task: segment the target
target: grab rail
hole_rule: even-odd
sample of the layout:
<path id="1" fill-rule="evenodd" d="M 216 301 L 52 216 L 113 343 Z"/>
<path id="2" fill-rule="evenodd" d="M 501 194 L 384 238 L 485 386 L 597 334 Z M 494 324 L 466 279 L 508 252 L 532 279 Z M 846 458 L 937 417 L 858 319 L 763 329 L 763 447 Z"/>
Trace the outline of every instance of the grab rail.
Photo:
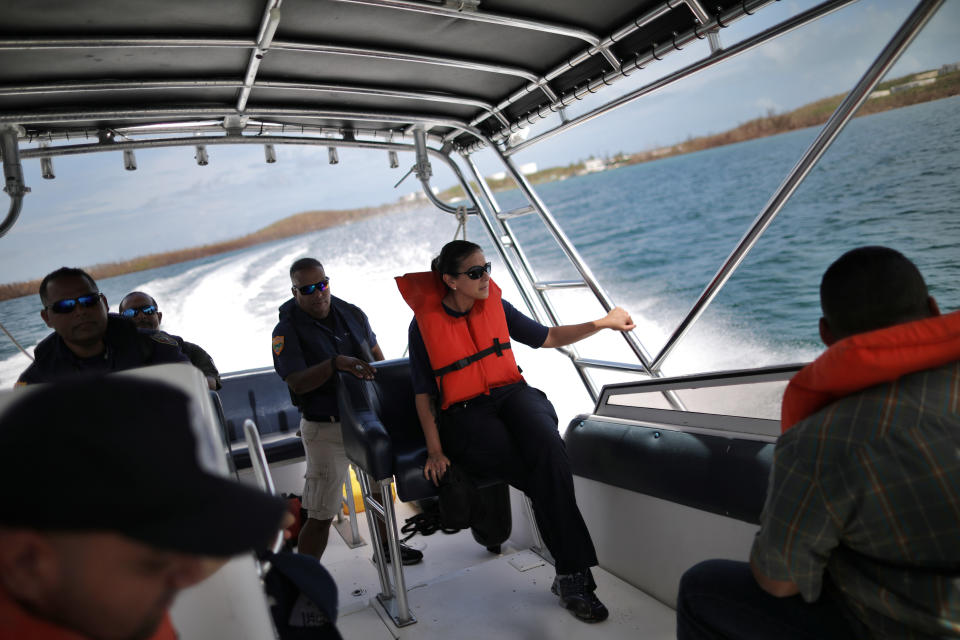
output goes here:
<path id="1" fill-rule="evenodd" d="M 24 184 L 22 165 L 19 154 L 18 139 L 22 129 L 15 125 L 0 126 L 0 153 L 2 157 L 3 171 L 5 183 L 4 190 L 10 197 L 10 204 L 7 215 L 0 223 L 0 237 L 4 236 L 13 226 L 20 215 L 24 195 L 31 190 Z"/>
<path id="2" fill-rule="evenodd" d="M 269 470 L 268 464 L 259 433 L 255 424 L 252 419 L 246 419 L 243 424 L 245 438 L 251 458 L 251 463 L 258 485 L 265 491 L 271 495 L 276 495 L 276 488 Z M 284 533 L 282 529 L 277 535 L 269 550 L 274 553 L 278 553 L 284 545 Z M 268 560 L 260 563 L 261 576 L 268 574 L 271 565 Z"/>
<path id="3" fill-rule="evenodd" d="M 718 371 L 691 375 L 656 378 L 633 382 L 610 384 L 604 386 L 597 404 L 598 408 L 609 402 L 611 397 L 624 394 L 671 391 L 686 389 L 695 389 L 748 384 L 755 384 L 788 380 L 804 367 L 804 363 L 789 364 L 747 369 Z"/>

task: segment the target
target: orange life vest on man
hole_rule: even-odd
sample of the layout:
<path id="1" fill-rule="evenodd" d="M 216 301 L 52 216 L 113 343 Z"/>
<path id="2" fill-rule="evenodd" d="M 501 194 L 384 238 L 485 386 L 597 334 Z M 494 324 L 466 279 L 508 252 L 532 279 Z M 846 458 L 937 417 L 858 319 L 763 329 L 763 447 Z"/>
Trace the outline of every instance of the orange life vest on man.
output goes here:
<path id="1" fill-rule="evenodd" d="M 895 380 L 907 374 L 938 367 L 960 359 L 960 311 L 893 326 L 847 337 L 835 343 L 792 378 L 785 391 L 781 409 L 781 428 L 784 432 L 798 422 L 838 399 L 875 385 Z"/>
<path id="2" fill-rule="evenodd" d="M 485 394 L 489 394 L 491 389 L 523 380 L 511 349 L 507 324 L 501 301 L 501 289 L 490 279 L 488 299 L 476 300 L 468 314 L 458 318 L 450 315 L 443 308 L 442 301 L 448 291 L 440 276 L 432 272 L 404 274 L 396 278 L 398 287 L 404 299 L 414 312 L 442 398 L 441 408 Z"/>

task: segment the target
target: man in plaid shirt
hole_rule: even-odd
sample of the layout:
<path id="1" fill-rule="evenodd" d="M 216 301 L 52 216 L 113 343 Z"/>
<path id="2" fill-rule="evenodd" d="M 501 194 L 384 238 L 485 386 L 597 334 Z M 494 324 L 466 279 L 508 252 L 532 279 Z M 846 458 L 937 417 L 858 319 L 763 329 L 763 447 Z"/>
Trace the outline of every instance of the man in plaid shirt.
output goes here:
<path id="1" fill-rule="evenodd" d="M 698 564 L 683 575 L 678 600 L 678 638 L 960 638 L 960 311 L 942 316 L 915 265 L 896 251 L 881 247 L 865 247 L 846 253 L 827 270 L 822 281 L 820 334 L 829 350 L 795 376 L 785 392 L 782 414 L 783 434 L 777 442 L 761 524 L 748 563 L 714 560 Z"/>

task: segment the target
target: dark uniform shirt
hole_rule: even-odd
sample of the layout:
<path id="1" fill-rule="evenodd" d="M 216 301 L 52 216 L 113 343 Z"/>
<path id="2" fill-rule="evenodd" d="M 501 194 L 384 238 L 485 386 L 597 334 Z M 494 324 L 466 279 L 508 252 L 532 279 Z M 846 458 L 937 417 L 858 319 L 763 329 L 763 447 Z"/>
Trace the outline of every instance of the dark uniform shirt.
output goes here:
<path id="1" fill-rule="evenodd" d="M 275 371 L 284 379 L 290 375 L 340 355 L 358 358 L 368 362 L 373 360 L 371 349 L 378 344 L 366 315 L 359 308 L 331 295 L 330 313 L 324 321 L 316 320 L 297 306 L 296 299 L 290 299 L 279 308 L 280 320 L 273 331 L 272 347 Z M 336 393 L 336 374 L 316 389 L 294 398 L 303 415 L 307 420 L 328 421 L 339 417 Z"/>
<path id="2" fill-rule="evenodd" d="M 214 363 L 211 356 L 203 349 L 198 345 L 185 341 L 181 337 L 170 334 L 166 334 L 175 340 L 181 350 L 195 367 L 202 371 L 205 377 L 212 378 L 216 381 L 216 389 L 218 390 L 222 388 L 219 372 Z"/>
<path id="3" fill-rule="evenodd" d="M 106 348 L 102 354 L 89 358 L 79 358 L 69 348 L 59 335 L 54 332 L 42 340 L 35 349 L 35 360 L 19 377 L 17 385 L 57 381 L 79 375 L 103 373 L 124 370 L 153 364 L 186 362 L 187 358 L 181 351 L 175 340 L 161 332 L 142 332 L 130 321 L 115 314 L 109 314 L 106 331 L 103 338 Z"/>
<path id="4" fill-rule="evenodd" d="M 439 392 L 425 345 L 415 317 L 410 325 L 408 332 L 409 356 L 412 382 L 415 395 L 423 393 L 437 396 Z M 505 300 L 501 299 L 510 338 L 534 348 L 540 348 L 548 336 L 549 328 L 529 318 Z M 443 305 L 445 312 L 451 316 L 457 318 L 467 315 L 470 311 L 459 313 Z"/>
<path id="5" fill-rule="evenodd" d="M 845 397 L 793 426 L 777 441 L 767 500 L 750 558 L 771 579 L 794 581 L 806 602 L 817 600 L 824 585 L 824 571 L 830 574 L 828 597 L 835 599 L 867 629 L 856 636 L 897 639 L 960 637 L 960 361 L 934 369 L 917 372 Z"/>

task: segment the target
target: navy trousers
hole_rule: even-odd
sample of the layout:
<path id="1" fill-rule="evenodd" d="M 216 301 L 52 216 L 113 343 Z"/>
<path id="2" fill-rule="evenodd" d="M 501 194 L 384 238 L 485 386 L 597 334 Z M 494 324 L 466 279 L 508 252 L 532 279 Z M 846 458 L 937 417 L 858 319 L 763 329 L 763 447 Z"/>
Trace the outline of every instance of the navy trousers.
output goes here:
<path id="1" fill-rule="evenodd" d="M 823 593 L 816 603 L 808 604 L 799 595 L 785 598 L 774 597 L 761 589 L 754 578 L 748 563 L 725 560 L 709 560 L 695 565 L 684 574 L 681 580 L 677 604 L 677 640 L 847 640 L 865 636 L 853 630 L 837 603 Z"/>
<path id="2" fill-rule="evenodd" d="M 588 530 L 576 503 L 572 475 L 564 444 L 558 432 L 558 419 L 551 403 L 541 391 L 521 382 L 492 390 L 491 396 L 482 396 L 451 406 L 441 416 L 439 433 L 444 452 L 450 460 L 475 479 L 501 479 L 523 492 L 531 499 L 537 524 L 544 542 L 554 558 L 557 574 L 567 574 L 597 565 L 596 553 Z"/>

